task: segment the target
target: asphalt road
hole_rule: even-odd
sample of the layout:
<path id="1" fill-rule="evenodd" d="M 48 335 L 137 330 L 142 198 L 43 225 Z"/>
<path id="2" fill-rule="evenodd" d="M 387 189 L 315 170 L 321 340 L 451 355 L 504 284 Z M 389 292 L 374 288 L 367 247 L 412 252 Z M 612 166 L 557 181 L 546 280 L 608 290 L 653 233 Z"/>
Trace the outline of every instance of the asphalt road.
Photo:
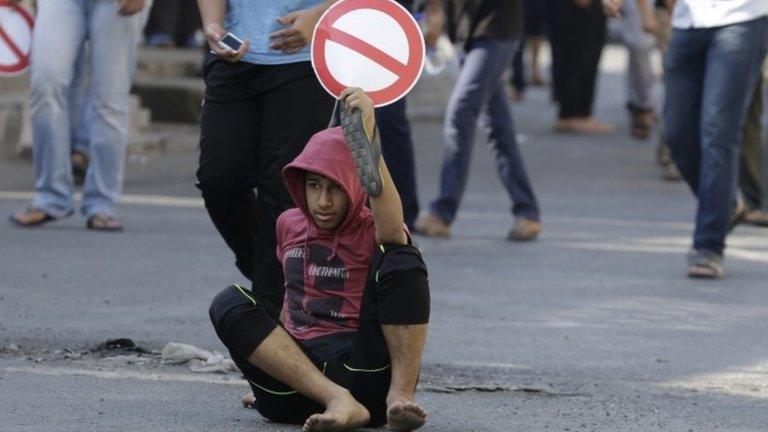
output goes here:
<path id="1" fill-rule="evenodd" d="M 684 256 L 689 244 L 695 202 L 684 185 L 664 183 L 653 161 L 653 143 L 633 141 L 627 135 L 621 75 L 609 72 L 602 77 L 598 115 L 619 125 L 618 133 L 604 137 L 565 136 L 550 132 L 554 111 L 544 90 L 533 88 L 515 109 L 523 150 L 543 211 L 544 233 L 539 241 L 528 244 L 508 243 L 503 237 L 511 222 L 508 204 L 482 139 L 477 142 L 467 192 L 451 240 L 417 239 L 429 265 L 433 304 L 430 334 L 418 397 L 432 414 L 424 431 L 765 431 L 768 426 L 768 294 L 768 229 L 738 228 L 729 240 L 726 278 L 720 281 L 692 281 L 684 278 Z M 221 287 L 244 280 L 233 267 L 233 258 L 208 219 L 193 185 L 196 158 L 194 130 L 182 129 L 167 153 L 133 157 L 127 169 L 125 203 L 119 207 L 127 231 L 114 235 L 87 232 L 80 216 L 29 231 L 0 222 L 0 431 L 290 431 L 295 427 L 265 423 L 256 413 L 239 407 L 238 398 L 247 389 L 237 374 L 195 374 L 185 366 L 161 365 L 158 355 L 88 351 L 107 339 L 125 337 L 150 350 L 159 350 L 168 342 L 182 342 L 222 351 L 207 318 L 207 303 Z M 422 206 L 434 195 L 442 153 L 439 122 L 414 123 Z M 5 215 L 24 205 L 33 182 L 29 161 L 0 161 L 0 213 Z M 621 59 L 614 54 L 605 68 L 613 71 Z"/>

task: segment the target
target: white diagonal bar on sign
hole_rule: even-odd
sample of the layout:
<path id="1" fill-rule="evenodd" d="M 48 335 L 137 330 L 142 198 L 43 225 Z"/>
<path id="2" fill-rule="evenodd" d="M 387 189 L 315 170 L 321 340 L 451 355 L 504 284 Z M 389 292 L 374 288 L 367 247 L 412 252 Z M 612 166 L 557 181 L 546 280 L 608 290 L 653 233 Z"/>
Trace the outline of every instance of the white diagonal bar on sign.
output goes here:
<path id="1" fill-rule="evenodd" d="M 355 51 L 369 58 L 400 77 L 404 76 L 407 72 L 407 66 L 398 60 L 381 50 L 359 38 L 341 30 L 334 28 L 328 28 L 328 39 L 339 44 Z"/>

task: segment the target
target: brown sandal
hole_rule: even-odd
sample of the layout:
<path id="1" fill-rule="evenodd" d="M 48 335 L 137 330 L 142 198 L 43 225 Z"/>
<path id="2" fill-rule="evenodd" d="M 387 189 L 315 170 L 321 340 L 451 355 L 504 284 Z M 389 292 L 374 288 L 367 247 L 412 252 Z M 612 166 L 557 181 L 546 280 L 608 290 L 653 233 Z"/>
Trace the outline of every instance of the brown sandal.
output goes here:
<path id="1" fill-rule="evenodd" d="M 718 279 L 724 277 L 723 257 L 717 253 L 705 250 L 697 250 L 693 249 L 688 256 L 688 278 L 705 279 Z"/>
<path id="2" fill-rule="evenodd" d="M 30 206 L 23 210 L 10 215 L 8 219 L 12 223 L 20 227 L 28 228 L 37 227 L 51 221 L 59 219 L 40 209 Z M 66 217 L 72 214 L 71 211 L 62 217 Z"/>
<path id="3" fill-rule="evenodd" d="M 104 214 L 96 214 L 88 218 L 87 223 L 87 228 L 90 230 L 106 232 L 119 232 L 123 231 L 123 227 L 117 219 L 111 216 Z"/>

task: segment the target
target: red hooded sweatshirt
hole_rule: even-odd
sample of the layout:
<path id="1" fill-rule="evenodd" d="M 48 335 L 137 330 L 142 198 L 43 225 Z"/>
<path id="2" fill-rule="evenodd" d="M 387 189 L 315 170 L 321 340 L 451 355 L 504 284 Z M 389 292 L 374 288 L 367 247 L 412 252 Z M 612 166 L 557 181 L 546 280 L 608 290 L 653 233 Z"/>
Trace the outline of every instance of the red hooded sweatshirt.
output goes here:
<path id="1" fill-rule="evenodd" d="M 339 332 L 353 332 L 358 328 L 360 306 L 370 264 L 376 247 L 374 220 L 371 210 L 365 206 L 366 196 L 358 178 L 355 165 L 347 146 L 341 129 L 337 127 L 319 132 L 312 137 L 302 153 L 282 171 L 285 183 L 297 207 L 281 214 L 277 221 L 277 256 L 283 267 L 286 292 L 283 308 L 286 329 L 297 339 L 306 340 Z M 305 193 L 305 174 L 307 170 L 322 175 L 341 186 L 349 199 L 348 213 L 340 225 L 332 231 L 319 229 L 309 212 Z"/>

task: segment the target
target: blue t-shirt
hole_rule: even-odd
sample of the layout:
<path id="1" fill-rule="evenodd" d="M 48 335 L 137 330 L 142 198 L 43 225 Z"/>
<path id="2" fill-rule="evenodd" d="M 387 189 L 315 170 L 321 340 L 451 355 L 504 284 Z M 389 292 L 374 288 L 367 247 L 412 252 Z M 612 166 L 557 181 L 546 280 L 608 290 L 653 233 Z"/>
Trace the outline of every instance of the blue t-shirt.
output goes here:
<path id="1" fill-rule="evenodd" d="M 226 20 L 226 30 L 241 38 L 249 40 L 250 44 L 249 52 L 242 59 L 248 63 L 270 65 L 292 63 L 310 60 L 309 44 L 298 53 L 287 55 L 280 51 L 269 48 L 270 42 L 269 34 L 287 27 L 277 22 L 277 18 L 294 11 L 313 7 L 323 2 L 323 0 L 228 0 L 228 4 Z"/>

